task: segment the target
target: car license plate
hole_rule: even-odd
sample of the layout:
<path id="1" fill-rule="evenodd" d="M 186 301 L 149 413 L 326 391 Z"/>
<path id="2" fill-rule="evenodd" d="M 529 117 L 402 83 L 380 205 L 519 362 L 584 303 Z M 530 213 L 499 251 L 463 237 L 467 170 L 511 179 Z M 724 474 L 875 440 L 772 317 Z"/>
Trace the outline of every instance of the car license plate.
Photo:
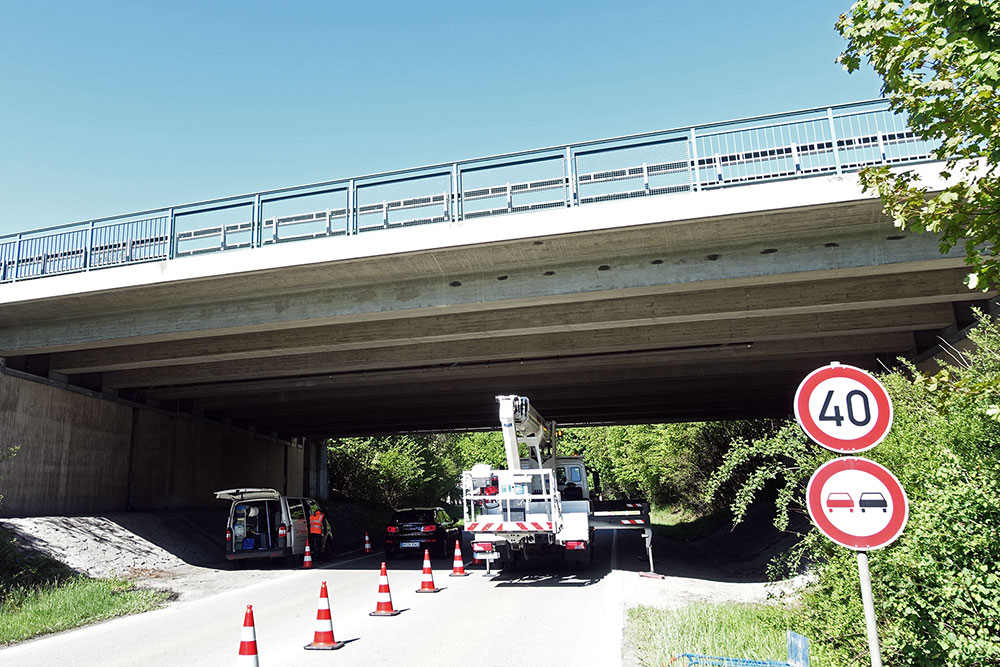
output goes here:
<path id="1" fill-rule="evenodd" d="M 418 541 L 409 541 L 407 542 L 401 542 L 400 545 L 401 548 L 419 548 L 422 544 Z"/>
<path id="2" fill-rule="evenodd" d="M 495 560 L 499 558 L 500 554 L 496 552 L 475 552 L 473 557 L 479 560 L 486 560 L 490 561 Z"/>

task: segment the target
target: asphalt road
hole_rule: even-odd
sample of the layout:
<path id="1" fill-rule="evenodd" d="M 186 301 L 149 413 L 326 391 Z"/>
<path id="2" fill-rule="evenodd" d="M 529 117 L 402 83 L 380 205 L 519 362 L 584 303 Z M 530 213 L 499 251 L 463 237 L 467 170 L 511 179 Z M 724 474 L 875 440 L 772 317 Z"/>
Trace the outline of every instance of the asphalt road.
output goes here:
<path id="1" fill-rule="evenodd" d="M 640 533 L 626 533 L 617 539 L 607 531 L 598 532 L 594 563 L 588 571 L 568 571 L 559 559 L 541 558 L 518 564 L 514 571 L 486 576 L 483 567 L 469 568 L 470 577 L 450 578 L 451 559 L 433 561 L 435 584 L 445 590 L 435 594 L 416 594 L 421 582 L 421 558 L 390 561 L 388 574 L 394 608 L 403 612 L 395 617 L 369 617 L 376 604 L 381 554 L 348 558 L 310 570 L 274 570 L 273 578 L 214 596 L 47 637 L 0 650 L 0 667 L 26 667 L 48 665 L 119 667 L 178 667 L 236 665 L 245 606 L 253 604 L 260 666 L 265 667 L 323 665 L 375 666 L 396 665 L 472 666 L 496 664 L 521 665 L 620 665 L 624 580 L 643 568 Z M 303 646 L 312 641 L 321 581 L 327 581 L 335 638 L 349 643 L 338 651 L 304 651 Z"/>

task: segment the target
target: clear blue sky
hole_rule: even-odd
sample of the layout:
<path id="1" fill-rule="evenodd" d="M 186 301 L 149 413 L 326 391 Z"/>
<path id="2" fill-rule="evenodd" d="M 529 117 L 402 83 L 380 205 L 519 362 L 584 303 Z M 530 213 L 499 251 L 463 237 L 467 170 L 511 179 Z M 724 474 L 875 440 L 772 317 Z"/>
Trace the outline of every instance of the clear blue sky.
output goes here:
<path id="1" fill-rule="evenodd" d="M 9 2 L 0 4 L 0 234 L 226 195 L 536 147 L 879 97 L 879 82 L 871 72 L 848 75 L 835 61 L 843 42 L 832 26 L 850 0 L 595 2 L 292 2 Z"/>

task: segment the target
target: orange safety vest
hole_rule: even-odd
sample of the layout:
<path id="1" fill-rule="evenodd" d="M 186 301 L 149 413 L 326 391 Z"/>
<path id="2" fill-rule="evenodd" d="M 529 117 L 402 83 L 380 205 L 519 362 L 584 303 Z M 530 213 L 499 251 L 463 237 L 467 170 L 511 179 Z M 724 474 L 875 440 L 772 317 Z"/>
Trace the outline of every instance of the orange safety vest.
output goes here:
<path id="1" fill-rule="evenodd" d="M 323 516 L 322 512 L 317 512 L 312 514 L 310 518 L 310 533 L 315 534 L 322 534 L 322 528 Z"/>

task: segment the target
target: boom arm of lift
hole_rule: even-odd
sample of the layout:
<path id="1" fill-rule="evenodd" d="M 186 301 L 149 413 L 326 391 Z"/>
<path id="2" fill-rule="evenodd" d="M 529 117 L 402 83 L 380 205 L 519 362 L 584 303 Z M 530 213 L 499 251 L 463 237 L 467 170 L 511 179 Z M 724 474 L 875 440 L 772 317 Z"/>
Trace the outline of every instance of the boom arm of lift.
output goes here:
<path id="1" fill-rule="evenodd" d="M 522 442 L 527 446 L 529 458 L 535 460 L 539 469 L 543 467 L 547 458 L 551 467 L 555 465 L 556 447 L 556 431 L 554 422 L 546 422 L 538 412 L 531 406 L 528 398 L 515 395 L 502 395 L 496 397 L 499 407 L 499 415 L 505 448 L 508 470 L 521 470 L 519 446 Z"/>

